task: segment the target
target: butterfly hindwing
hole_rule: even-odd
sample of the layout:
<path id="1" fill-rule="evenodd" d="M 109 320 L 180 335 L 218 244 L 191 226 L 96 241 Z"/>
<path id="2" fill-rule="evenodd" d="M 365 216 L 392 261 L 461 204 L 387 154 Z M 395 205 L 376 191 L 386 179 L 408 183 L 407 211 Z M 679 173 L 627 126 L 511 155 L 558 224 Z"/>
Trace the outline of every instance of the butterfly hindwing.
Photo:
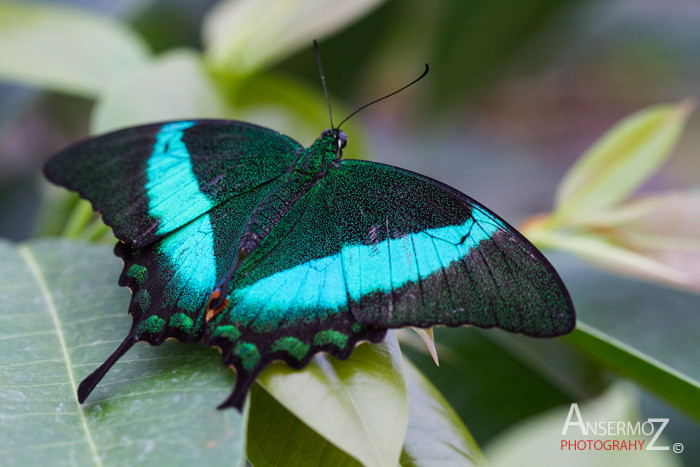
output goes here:
<path id="1" fill-rule="evenodd" d="M 341 239 L 325 200 L 322 185 L 311 189 L 276 228 L 255 253 L 243 263 L 230 292 L 230 306 L 211 322 L 202 340 L 204 344 L 221 348 L 224 364 L 236 366 L 237 372 L 236 386 L 231 396 L 222 406 L 241 407 L 248 389 L 259 372 L 273 360 L 283 360 L 296 369 L 304 366 L 314 354 L 323 351 L 340 358 L 347 358 L 359 341 L 379 342 L 387 331 L 382 327 L 361 324 L 357 321 L 348 302 L 342 266 L 338 252 L 341 246 Z"/>
<path id="2" fill-rule="evenodd" d="M 292 139 L 273 130 L 242 122 L 217 120 L 167 122 L 136 127 L 114 132 L 78 143 L 56 155 L 46 164 L 45 175 L 53 182 L 78 191 L 81 196 L 89 200 L 121 241 L 137 247 L 146 245 L 186 224 L 232 196 L 254 189 L 278 177 L 288 170 L 301 146 Z"/>
<path id="3" fill-rule="evenodd" d="M 132 337 L 137 340 L 144 340 L 156 345 L 161 343 L 167 338 L 174 337 L 184 342 L 196 342 L 201 338 L 204 327 L 204 311 L 209 297 L 217 282 L 230 268 L 237 253 L 237 246 L 246 222 L 254 208 L 267 193 L 276 187 L 276 183 L 269 183 L 258 188 L 232 197 L 157 241 L 143 247 L 135 248 L 119 242 L 114 252 L 125 261 L 119 284 L 131 288 L 132 297 L 129 311 L 133 318 Z"/>

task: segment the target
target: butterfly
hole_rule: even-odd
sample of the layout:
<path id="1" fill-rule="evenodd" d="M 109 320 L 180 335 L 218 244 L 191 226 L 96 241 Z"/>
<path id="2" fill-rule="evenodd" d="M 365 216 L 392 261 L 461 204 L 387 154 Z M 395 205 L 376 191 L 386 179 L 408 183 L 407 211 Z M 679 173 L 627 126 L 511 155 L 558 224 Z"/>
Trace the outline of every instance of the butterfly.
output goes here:
<path id="1" fill-rule="evenodd" d="M 435 325 L 492 327 L 536 337 L 552 337 L 570 332 L 575 326 L 575 312 L 569 295 L 559 276 L 544 256 L 513 227 L 476 201 L 446 184 L 407 170 L 374 162 L 342 158 L 348 136 L 337 127 L 328 128 L 308 149 L 277 131 L 248 123 L 226 120 L 184 120 L 136 126 L 85 140 L 58 153 L 45 164 L 44 173 L 51 182 L 74 190 L 90 202 L 119 240 L 114 252 L 125 263 L 118 283 L 133 291 L 129 308 L 133 323 L 125 339 L 100 367 L 82 381 L 77 392 L 81 404 L 116 361 L 140 340 L 157 346 L 169 338 L 220 348 L 224 365 L 235 367 L 237 376 L 233 392 L 218 408 L 234 407 L 240 410 L 257 375 L 271 362 L 278 359 L 300 369 L 319 351 L 344 360 L 360 341 L 381 342 L 388 329 L 409 326 L 427 328 Z"/>

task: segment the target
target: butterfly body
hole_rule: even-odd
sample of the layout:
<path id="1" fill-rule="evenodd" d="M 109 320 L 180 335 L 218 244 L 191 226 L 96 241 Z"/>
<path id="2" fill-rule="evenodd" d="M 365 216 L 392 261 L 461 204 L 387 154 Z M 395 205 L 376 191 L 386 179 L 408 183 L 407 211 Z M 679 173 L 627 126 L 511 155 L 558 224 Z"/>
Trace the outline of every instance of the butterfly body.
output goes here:
<path id="1" fill-rule="evenodd" d="M 556 272 L 543 256 L 513 228 L 471 198 L 439 182 L 399 168 L 341 157 L 347 138 L 340 130 L 326 130 L 309 149 L 272 130 L 236 121 L 206 120 L 158 123 L 119 131 L 81 142 L 49 160 L 44 171 L 50 180 L 75 190 L 91 201 L 120 241 L 114 250 L 125 262 L 119 283 L 132 289 L 132 328 L 124 341 L 106 362 L 80 384 L 79 398 L 82 402 L 117 359 L 139 340 L 157 345 L 170 337 L 220 348 L 224 364 L 236 367 L 237 379 L 233 394 L 221 405 L 241 408 L 249 388 L 261 370 L 273 360 L 282 360 L 300 369 L 319 351 L 345 359 L 359 341 L 380 342 L 388 329 L 406 326 L 428 327 L 434 325 L 496 327 L 537 337 L 557 336 L 570 331 L 576 322 L 570 298 Z"/>

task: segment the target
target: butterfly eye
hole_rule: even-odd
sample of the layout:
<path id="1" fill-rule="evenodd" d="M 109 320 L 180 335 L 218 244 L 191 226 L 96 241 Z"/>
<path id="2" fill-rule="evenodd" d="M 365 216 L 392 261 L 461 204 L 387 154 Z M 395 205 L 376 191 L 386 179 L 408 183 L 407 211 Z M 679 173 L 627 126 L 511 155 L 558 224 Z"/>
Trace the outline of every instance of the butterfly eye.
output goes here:
<path id="1" fill-rule="evenodd" d="M 338 142 L 340 149 L 344 148 L 346 146 L 348 139 L 347 135 L 344 132 L 340 131 L 339 132 L 337 136 L 338 138 Z"/>

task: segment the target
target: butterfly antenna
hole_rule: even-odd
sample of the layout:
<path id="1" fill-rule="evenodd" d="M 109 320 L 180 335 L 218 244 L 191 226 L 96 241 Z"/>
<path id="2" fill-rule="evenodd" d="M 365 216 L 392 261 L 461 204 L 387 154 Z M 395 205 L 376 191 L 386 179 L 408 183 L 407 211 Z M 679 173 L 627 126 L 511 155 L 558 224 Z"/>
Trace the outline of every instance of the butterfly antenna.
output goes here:
<path id="1" fill-rule="evenodd" d="M 325 96 L 328 104 L 329 114 L 330 118 L 331 128 L 334 128 L 333 124 L 332 115 L 331 104 L 324 74 L 321 61 L 320 53 L 317 40 L 314 40 L 313 43 L 318 67 Z"/>
<path id="2" fill-rule="evenodd" d="M 364 109 L 372 105 L 390 97 L 406 89 L 419 81 L 426 76 L 429 70 L 428 64 L 426 64 L 424 72 L 417 78 L 408 84 L 393 92 L 380 98 L 366 104 L 362 106 L 353 112 L 340 123 L 336 129 L 339 129 L 345 122 L 358 113 Z"/>

